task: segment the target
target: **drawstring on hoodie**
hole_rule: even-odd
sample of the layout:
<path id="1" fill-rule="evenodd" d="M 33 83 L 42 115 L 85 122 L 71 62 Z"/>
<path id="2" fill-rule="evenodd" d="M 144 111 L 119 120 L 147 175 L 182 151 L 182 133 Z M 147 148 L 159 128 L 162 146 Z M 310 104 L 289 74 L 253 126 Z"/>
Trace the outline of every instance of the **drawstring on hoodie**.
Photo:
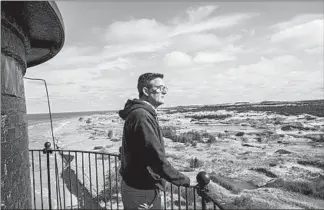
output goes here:
<path id="1" fill-rule="evenodd" d="M 152 201 L 150 206 L 154 207 L 153 206 L 153 205 L 157 199 L 159 194 L 159 189 L 155 189 L 155 195 L 153 201 Z"/>
<path id="2" fill-rule="evenodd" d="M 153 205 L 157 199 L 159 194 L 159 190 L 157 189 L 155 189 L 154 193 L 155 191 L 155 193 L 153 201 L 148 205 L 147 203 L 142 204 L 137 208 L 140 209 L 151 209 L 155 206 Z"/>

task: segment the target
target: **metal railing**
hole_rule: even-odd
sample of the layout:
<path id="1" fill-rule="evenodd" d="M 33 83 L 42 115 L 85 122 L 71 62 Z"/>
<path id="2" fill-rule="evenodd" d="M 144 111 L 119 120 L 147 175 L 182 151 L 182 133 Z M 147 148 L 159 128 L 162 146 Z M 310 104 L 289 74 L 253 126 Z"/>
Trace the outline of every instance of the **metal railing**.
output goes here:
<path id="1" fill-rule="evenodd" d="M 121 178 L 119 174 L 120 163 L 118 154 L 109 154 L 101 152 L 89 151 L 67 150 L 51 150 L 49 141 L 43 150 L 30 150 L 31 173 L 32 193 L 32 209 L 39 209 L 123 209 L 123 205 L 121 201 L 120 184 Z M 200 173 L 196 176 L 199 183 L 196 187 L 182 187 L 167 183 L 166 189 L 162 194 L 161 201 L 163 209 L 223 209 L 221 204 L 209 196 L 206 186 L 207 180 L 209 183 L 208 175 Z M 211 205 L 206 205 L 206 201 L 214 201 L 208 203 Z"/>

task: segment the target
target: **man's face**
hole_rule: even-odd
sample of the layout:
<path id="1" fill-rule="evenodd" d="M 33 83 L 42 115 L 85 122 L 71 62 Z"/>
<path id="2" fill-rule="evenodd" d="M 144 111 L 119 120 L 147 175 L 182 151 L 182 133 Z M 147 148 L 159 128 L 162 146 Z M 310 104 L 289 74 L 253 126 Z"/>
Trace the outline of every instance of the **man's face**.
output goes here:
<path id="1" fill-rule="evenodd" d="M 166 90 L 164 82 L 162 78 L 155 78 L 155 79 L 150 81 L 150 87 L 148 87 L 148 97 L 149 101 L 153 106 L 157 107 L 163 104 L 164 104 L 164 98 L 167 93 L 167 88 Z"/>

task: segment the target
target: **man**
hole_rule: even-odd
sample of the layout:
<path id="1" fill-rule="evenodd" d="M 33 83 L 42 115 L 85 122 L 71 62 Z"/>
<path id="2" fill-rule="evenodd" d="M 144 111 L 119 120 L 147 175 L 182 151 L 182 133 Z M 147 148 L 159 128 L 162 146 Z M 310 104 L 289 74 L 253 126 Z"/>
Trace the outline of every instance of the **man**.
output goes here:
<path id="1" fill-rule="evenodd" d="M 125 209 L 143 209 L 148 208 L 161 209 L 161 205 L 160 190 L 164 190 L 165 184 L 165 180 L 179 186 L 189 186 L 191 182 L 189 178 L 175 169 L 166 159 L 163 137 L 157 119 L 156 108 L 164 103 L 164 98 L 167 93 L 167 88 L 165 87 L 163 79 L 164 75 L 156 73 L 145 73 L 139 77 L 137 86 L 139 94 L 139 99 L 128 100 L 125 105 L 124 109 L 119 111 L 120 118 L 125 119 L 121 152 L 121 167 L 120 171 L 122 178 L 122 198 Z"/>

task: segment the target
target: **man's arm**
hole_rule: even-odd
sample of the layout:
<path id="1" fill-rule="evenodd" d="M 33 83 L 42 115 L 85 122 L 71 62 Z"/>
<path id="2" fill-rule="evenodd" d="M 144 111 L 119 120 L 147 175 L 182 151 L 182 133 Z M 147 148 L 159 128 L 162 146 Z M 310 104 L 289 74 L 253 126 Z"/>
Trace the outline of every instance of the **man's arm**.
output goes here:
<path id="1" fill-rule="evenodd" d="M 141 119 L 137 124 L 136 128 L 136 132 L 139 138 L 145 142 L 146 151 L 148 152 L 148 160 L 153 171 L 161 177 L 175 185 L 182 186 L 190 186 L 190 179 L 186 176 L 173 167 L 168 160 L 167 160 L 160 141 L 159 136 L 153 126 L 153 121 L 150 117 L 145 117 L 145 119 Z"/>

